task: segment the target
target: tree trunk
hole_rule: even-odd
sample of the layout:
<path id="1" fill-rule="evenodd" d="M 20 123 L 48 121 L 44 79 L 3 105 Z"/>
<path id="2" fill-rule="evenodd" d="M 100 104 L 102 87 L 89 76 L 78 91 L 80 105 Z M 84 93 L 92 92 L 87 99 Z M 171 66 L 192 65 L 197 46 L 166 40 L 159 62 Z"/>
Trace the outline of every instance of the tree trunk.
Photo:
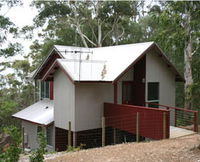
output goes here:
<path id="1" fill-rule="evenodd" d="M 101 23 L 99 19 L 98 22 L 98 44 L 97 42 L 98 47 L 101 47 L 102 45 L 102 32 Z"/>
<path id="2" fill-rule="evenodd" d="M 191 17 L 189 12 L 187 12 L 186 20 L 186 24 L 187 38 L 188 38 L 185 42 L 184 57 L 184 61 L 185 65 L 184 70 L 185 86 L 185 108 L 187 109 L 191 109 L 192 107 L 192 96 L 191 87 L 193 84 L 192 67 L 192 49 L 193 51 L 192 44 L 191 27 L 190 25 Z"/>

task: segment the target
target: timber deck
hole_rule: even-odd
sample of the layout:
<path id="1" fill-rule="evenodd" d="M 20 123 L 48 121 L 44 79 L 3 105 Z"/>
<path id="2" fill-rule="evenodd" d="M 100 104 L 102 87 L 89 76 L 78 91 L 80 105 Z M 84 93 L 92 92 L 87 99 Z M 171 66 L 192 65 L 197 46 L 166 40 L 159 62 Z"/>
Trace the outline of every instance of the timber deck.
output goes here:
<path id="1" fill-rule="evenodd" d="M 170 138 L 175 138 L 184 136 L 189 135 L 196 134 L 196 132 L 189 130 L 185 129 L 172 126 L 170 126 Z"/>

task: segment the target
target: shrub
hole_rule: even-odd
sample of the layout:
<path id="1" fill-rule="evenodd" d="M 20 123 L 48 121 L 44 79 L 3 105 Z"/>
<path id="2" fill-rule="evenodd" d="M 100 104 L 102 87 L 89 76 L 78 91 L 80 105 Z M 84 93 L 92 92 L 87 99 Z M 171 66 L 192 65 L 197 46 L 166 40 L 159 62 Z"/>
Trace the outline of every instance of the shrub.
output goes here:
<path id="1" fill-rule="evenodd" d="M 13 126 L 8 127 L 4 128 L 4 132 L 11 136 L 12 141 L 11 143 L 6 145 L 6 147 L 0 149 L 0 157 L 1 161 L 6 162 L 16 162 L 20 159 L 19 158 L 21 151 L 20 145 L 21 143 L 21 135 L 19 129 Z"/>
<path id="2" fill-rule="evenodd" d="M 39 148 L 34 152 L 33 153 L 29 158 L 30 158 L 30 162 L 43 162 L 44 160 L 44 155 L 47 151 L 46 148 L 47 144 L 46 140 L 46 136 L 44 132 L 44 130 L 42 130 L 42 131 L 38 133 Z"/>

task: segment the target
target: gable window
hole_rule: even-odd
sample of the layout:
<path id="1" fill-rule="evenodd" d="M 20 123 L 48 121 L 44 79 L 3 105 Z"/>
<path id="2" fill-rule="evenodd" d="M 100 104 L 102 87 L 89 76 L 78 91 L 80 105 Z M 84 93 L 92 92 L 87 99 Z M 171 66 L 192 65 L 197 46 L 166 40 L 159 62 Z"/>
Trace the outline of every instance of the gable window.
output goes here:
<path id="1" fill-rule="evenodd" d="M 40 95 L 41 93 L 41 98 L 49 98 L 50 94 L 50 85 L 48 84 L 51 84 L 47 81 L 43 82 L 42 80 L 41 85 L 41 91 Z"/>
<path id="2" fill-rule="evenodd" d="M 152 103 L 156 103 L 159 104 L 159 82 L 148 82 L 148 94 L 147 98 L 148 102 Z M 158 106 L 156 105 L 148 105 L 155 108 L 158 108 Z"/>

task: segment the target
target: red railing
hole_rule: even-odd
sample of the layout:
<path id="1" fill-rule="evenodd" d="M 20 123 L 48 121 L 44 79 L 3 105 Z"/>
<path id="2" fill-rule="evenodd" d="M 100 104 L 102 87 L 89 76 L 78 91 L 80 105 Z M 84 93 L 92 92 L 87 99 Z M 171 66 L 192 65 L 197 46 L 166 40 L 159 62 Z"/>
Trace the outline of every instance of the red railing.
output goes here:
<path id="1" fill-rule="evenodd" d="M 139 106 L 127 105 L 121 104 L 117 104 L 105 103 L 104 106 L 104 113 L 106 126 L 114 128 L 134 134 L 136 134 L 136 129 L 138 129 L 139 133 L 140 136 L 152 139 L 157 140 L 165 138 L 169 138 L 169 114 L 169 110 L 164 110 Z M 139 119 L 137 119 L 136 118 L 137 114 L 139 115 Z M 137 126 L 137 120 L 139 124 Z"/>
<path id="2" fill-rule="evenodd" d="M 158 106 L 159 108 L 161 107 L 166 109 L 167 110 L 174 110 L 174 116 L 175 126 L 184 128 L 189 129 L 191 129 L 191 125 L 193 125 L 193 131 L 198 132 L 198 111 L 190 110 L 182 108 L 169 106 L 164 105 L 155 103 L 147 102 L 145 103 L 149 105 L 148 106 L 152 105 L 154 106 Z"/>

